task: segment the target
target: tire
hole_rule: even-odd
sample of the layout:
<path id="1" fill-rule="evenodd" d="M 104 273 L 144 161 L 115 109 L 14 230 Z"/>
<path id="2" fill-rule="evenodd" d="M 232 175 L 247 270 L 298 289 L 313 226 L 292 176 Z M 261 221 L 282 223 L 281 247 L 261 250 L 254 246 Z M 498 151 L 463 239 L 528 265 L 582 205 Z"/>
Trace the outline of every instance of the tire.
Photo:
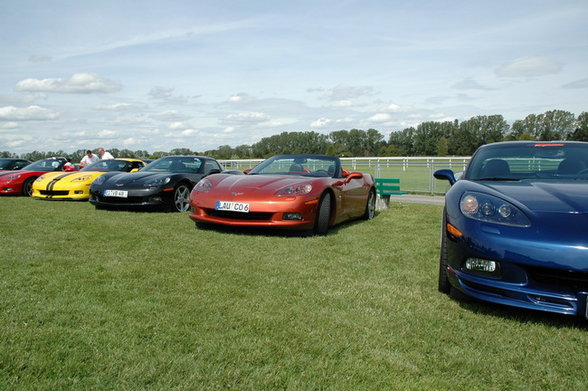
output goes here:
<path id="1" fill-rule="evenodd" d="M 326 192 L 321 198 L 317 212 L 314 233 L 317 235 L 325 236 L 328 232 L 331 212 L 331 196 Z"/>
<path id="2" fill-rule="evenodd" d="M 37 179 L 35 178 L 29 178 L 24 182 L 22 190 L 22 195 L 25 196 L 30 197 L 32 194 L 32 188 L 33 182 Z"/>
<path id="3" fill-rule="evenodd" d="M 441 231 L 441 238 L 439 267 L 438 288 L 439 292 L 449 294 L 451 290 L 451 285 L 448 279 L 447 274 L 448 257 L 447 248 L 446 220 L 445 211 L 444 209 L 443 216 L 443 223 Z"/>
<path id="4" fill-rule="evenodd" d="M 189 199 L 191 190 L 186 185 L 182 183 L 177 186 L 173 191 L 173 195 L 170 206 L 171 211 L 178 212 L 185 212 L 190 208 Z"/>
<path id="5" fill-rule="evenodd" d="M 369 220 L 373 219 L 375 215 L 376 205 L 376 197 L 375 193 L 373 189 L 371 189 L 369 193 L 367 202 L 363 217 L 361 217 L 365 220 Z"/>

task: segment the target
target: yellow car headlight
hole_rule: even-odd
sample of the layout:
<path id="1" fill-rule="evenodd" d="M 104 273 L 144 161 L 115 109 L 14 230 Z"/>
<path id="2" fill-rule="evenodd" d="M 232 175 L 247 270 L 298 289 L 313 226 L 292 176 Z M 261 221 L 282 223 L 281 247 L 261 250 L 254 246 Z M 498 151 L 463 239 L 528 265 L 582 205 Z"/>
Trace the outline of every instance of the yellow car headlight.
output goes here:
<path id="1" fill-rule="evenodd" d="M 93 177 L 90 175 L 82 175 L 84 176 L 79 176 L 73 179 L 72 178 L 72 182 L 83 182 L 88 181 Z"/>

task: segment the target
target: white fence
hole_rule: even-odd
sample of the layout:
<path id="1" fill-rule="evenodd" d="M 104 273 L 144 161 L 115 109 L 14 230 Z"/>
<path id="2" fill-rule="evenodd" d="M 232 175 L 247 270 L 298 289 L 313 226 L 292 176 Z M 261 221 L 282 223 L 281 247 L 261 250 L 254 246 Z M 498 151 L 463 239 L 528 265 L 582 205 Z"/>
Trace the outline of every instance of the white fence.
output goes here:
<path id="1" fill-rule="evenodd" d="M 448 182 L 436 180 L 433 176 L 434 171 L 447 167 L 457 173 L 463 171 L 469 161 L 470 157 L 359 157 L 355 158 L 340 158 L 344 168 L 350 171 L 357 171 L 371 174 L 375 177 L 399 178 L 401 189 L 408 192 L 434 194 L 444 194 L 448 188 Z M 241 170 L 252 168 L 264 160 L 262 159 L 218 160 L 226 169 Z"/>

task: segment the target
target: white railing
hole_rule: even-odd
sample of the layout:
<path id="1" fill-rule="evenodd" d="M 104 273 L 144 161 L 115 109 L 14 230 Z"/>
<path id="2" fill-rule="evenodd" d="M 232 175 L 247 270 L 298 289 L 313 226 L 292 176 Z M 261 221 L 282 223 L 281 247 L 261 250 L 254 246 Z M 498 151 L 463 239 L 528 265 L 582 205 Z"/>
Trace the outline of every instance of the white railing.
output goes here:
<path id="1" fill-rule="evenodd" d="M 418 193 L 444 194 L 448 188 L 448 183 L 444 181 L 438 181 L 433 176 L 434 171 L 444 168 L 452 169 L 455 173 L 464 171 L 471 157 L 351 157 L 341 159 L 344 168 L 350 171 L 356 171 L 370 173 L 375 177 L 400 178 L 400 186 L 403 191 Z M 238 170 L 251 169 L 260 163 L 265 159 L 229 159 L 231 160 L 218 160 L 227 169 Z"/>

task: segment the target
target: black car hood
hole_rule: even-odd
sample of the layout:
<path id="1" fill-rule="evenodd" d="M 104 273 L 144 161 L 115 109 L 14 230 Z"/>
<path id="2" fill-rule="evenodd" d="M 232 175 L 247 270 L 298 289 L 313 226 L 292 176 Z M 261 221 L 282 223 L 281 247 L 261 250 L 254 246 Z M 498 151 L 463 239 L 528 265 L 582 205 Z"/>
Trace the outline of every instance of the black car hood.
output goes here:
<path id="1" fill-rule="evenodd" d="M 534 212 L 569 213 L 575 213 L 584 214 L 588 213 L 588 180 L 550 181 L 538 181 L 524 180 L 519 182 L 476 182 L 482 185 L 504 195 L 509 199 L 518 201 Z"/>
<path id="2" fill-rule="evenodd" d="M 162 173 L 154 172 L 136 172 L 134 173 L 118 173 L 109 177 L 104 183 L 105 186 L 123 186 L 136 184 L 137 185 L 142 185 L 147 182 L 151 182 L 161 178 L 172 177 L 175 173 L 166 172 Z"/>

